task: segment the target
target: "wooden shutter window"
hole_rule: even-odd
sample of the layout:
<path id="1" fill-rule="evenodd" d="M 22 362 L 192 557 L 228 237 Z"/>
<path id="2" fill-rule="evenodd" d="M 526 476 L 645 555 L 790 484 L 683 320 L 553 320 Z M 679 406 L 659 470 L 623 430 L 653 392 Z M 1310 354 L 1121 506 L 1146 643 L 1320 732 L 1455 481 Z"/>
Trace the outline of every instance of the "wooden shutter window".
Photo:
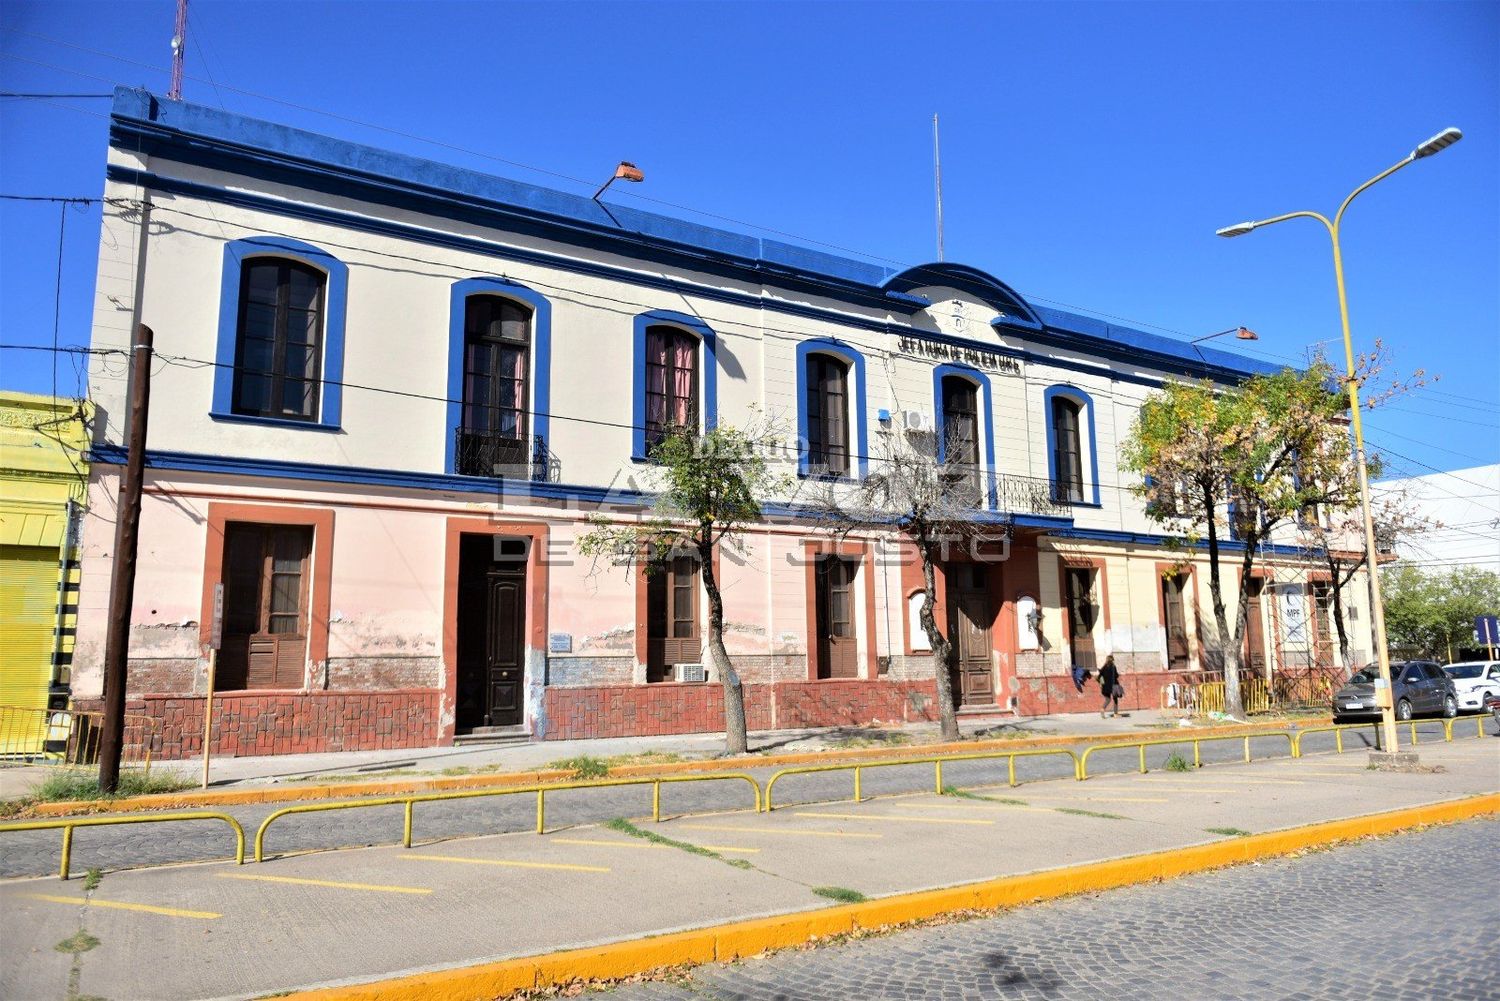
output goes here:
<path id="1" fill-rule="evenodd" d="M 973 383 L 961 377 L 947 375 L 942 382 L 942 395 L 944 475 L 946 485 L 956 499 L 963 503 L 978 504 L 980 500 L 978 455 L 979 451 L 977 390 Z"/>
<path id="2" fill-rule="evenodd" d="M 1184 573 L 1164 576 L 1161 581 L 1163 604 L 1164 626 L 1167 642 L 1168 666 L 1170 670 L 1179 671 L 1188 669 L 1190 654 L 1183 598 L 1187 577 Z"/>
<path id="3" fill-rule="evenodd" d="M 304 686 L 309 626 L 310 566 L 313 531 L 310 527 L 230 523 L 225 526 L 224 558 L 225 610 L 223 645 L 215 688 L 221 690 L 264 688 L 296 689 Z"/>
<path id="4" fill-rule="evenodd" d="M 857 643 L 854 620 L 853 583 L 858 565 L 850 560 L 832 556 L 818 558 L 815 573 L 816 586 L 817 670 L 818 678 L 857 678 Z"/>
<path id="5" fill-rule="evenodd" d="M 807 397 L 806 403 L 808 438 L 808 468 L 815 475 L 845 476 L 849 471 L 847 365 L 839 359 L 823 354 L 812 354 L 807 357 L 806 389 Z"/>
<path id="6" fill-rule="evenodd" d="M 678 664 L 699 662 L 703 648 L 699 624 L 699 569 L 697 560 L 689 555 L 672 558 L 664 567 L 651 575 L 647 582 L 648 594 L 647 681 L 652 682 L 671 681 L 674 677 L 673 668 Z"/>
<path id="7" fill-rule="evenodd" d="M 645 439 L 648 450 L 659 443 L 673 430 L 686 430 L 696 433 L 698 426 L 698 339 L 687 332 L 673 327 L 655 326 L 648 328 L 646 335 L 645 380 Z"/>
<path id="8" fill-rule="evenodd" d="M 294 261 L 276 258 L 252 258 L 242 266 L 232 409 L 236 414 L 313 422 L 317 417 L 321 370 L 325 275 L 313 267 Z"/>
<path id="9" fill-rule="evenodd" d="M 1083 482 L 1079 426 L 1080 420 L 1080 407 L 1076 402 L 1059 396 L 1052 401 L 1052 423 L 1054 447 L 1054 495 L 1056 499 L 1071 502 L 1083 502 Z"/>

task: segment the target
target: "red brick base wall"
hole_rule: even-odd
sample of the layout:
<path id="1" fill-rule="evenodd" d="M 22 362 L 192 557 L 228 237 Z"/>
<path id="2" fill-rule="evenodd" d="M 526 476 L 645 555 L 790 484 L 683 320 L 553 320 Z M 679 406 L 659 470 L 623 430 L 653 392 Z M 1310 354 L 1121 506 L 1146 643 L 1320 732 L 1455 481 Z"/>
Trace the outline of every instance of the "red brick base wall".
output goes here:
<path id="1" fill-rule="evenodd" d="M 213 710 L 213 754 L 226 756 L 242 756 L 427 747 L 440 744 L 439 710 L 441 691 L 427 689 L 362 692 L 323 692 L 238 693 L 215 695 Z M 151 756 L 161 761 L 201 756 L 205 697 L 149 694 L 128 699 L 126 713 L 145 716 L 157 722 Z M 102 700 L 80 700 L 76 708 L 98 711 Z"/>
<path id="2" fill-rule="evenodd" d="M 545 697 L 545 727 L 537 735 L 547 740 L 717 732 L 724 730 L 723 689 L 719 684 L 659 684 L 586 688 L 548 687 Z M 873 721 L 915 722 L 936 720 L 934 682 L 902 681 L 829 680 L 745 685 L 747 727 L 753 730 L 859 725 Z"/>
<path id="3" fill-rule="evenodd" d="M 1076 692 L 1070 676 L 1055 676 L 1020 678 L 1017 695 L 1019 714 L 1025 716 L 1049 715 L 1057 713 L 1100 712 L 1103 700 L 1096 673 L 1083 687 L 1082 693 Z M 1123 674 L 1120 682 L 1126 693 L 1120 702 L 1121 710 L 1161 709 L 1161 691 L 1166 684 L 1183 681 L 1185 676 L 1171 671 Z"/>

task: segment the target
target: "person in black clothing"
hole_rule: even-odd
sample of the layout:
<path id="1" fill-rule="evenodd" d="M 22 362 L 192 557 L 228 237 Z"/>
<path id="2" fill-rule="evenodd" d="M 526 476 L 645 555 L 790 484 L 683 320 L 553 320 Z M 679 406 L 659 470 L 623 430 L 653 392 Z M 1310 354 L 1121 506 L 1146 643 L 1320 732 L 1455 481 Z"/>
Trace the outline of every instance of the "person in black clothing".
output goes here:
<path id="1" fill-rule="evenodd" d="M 1105 718 L 1107 714 L 1111 714 L 1111 705 L 1113 704 L 1112 715 L 1119 715 L 1119 701 L 1124 693 L 1123 687 L 1120 683 L 1120 675 L 1111 654 L 1100 669 L 1098 678 L 1104 701 L 1101 711 L 1101 718 Z"/>
<path id="2" fill-rule="evenodd" d="M 1085 685 L 1091 678 L 1090 671 L 1085 667 L 1078 664 L 1074 664 L 1071 672 L 1072 678 L 1076 691 L 1081 694 Z"/>

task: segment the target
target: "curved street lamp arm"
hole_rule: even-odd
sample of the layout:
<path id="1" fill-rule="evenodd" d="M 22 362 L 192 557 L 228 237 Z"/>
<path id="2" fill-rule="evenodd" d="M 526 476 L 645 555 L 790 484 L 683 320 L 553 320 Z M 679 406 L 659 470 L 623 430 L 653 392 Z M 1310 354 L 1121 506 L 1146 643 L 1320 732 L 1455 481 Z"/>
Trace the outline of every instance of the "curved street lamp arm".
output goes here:
<path id="1" fill-rule="evenodd" d="M 1314 211 L 1297 211 L 1257 221 L 1250 224 L 1254 229 L 1295 218 L 1311 218 L 1321 222 L 1332 234 L 1335 224 L 1322 214 Z"/>
<path id="2" fill-rule="evenodd" d="M 1377 175 L 1355 189 L 1343 202 L 1334 217 L 1331 229 L 1336 228 L 1340 225 L 1342 216 L 1354 199 L 1370 187 L 1411 163 L 1416 159 L 1415 154 L 1409 154 L 1406 158 Z"/>

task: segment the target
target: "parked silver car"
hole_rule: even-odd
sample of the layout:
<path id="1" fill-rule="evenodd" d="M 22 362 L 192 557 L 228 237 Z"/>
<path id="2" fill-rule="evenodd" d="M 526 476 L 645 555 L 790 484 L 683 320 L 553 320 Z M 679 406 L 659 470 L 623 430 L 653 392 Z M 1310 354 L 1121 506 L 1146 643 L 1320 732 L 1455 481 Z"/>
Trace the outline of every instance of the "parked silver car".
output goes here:
<path id="1" fill-rule="evenodd" d="M 1453 683 L 1437 663 L 1428 661 L 1391 662 L 1392 696 L 1396 719 L 1408 720 L 1419 714 L 1439 714 L 1450 719 L 1458 714 L 1458 702 Z M 1332 697 L 1332 710 L 1335 723 L 1354 722 L 1379 716 L 1380 711 L 1375 701 L 1375 682 L 1379 675 L 1379 666 L 1372 664 L 1356 672 Z"/>

